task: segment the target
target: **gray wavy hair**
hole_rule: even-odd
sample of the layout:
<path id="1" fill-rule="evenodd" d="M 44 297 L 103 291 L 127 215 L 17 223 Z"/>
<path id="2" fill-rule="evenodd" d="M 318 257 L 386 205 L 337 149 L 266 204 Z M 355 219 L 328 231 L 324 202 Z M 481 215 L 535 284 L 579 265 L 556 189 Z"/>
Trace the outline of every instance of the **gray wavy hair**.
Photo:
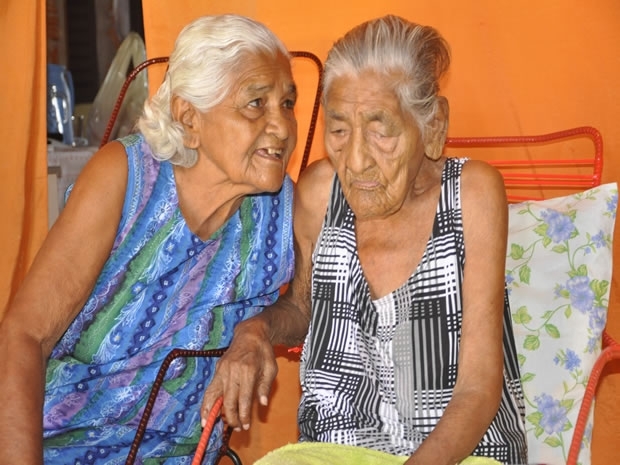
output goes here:
<path id="1" fill-rule="evenodd" d="M 284 44 L 263 24 L 244 16 L 229 14 L 200 17 L 183 28 L 176 40 L 174 49 L 169 58 L 168 67 L 162 84 L 152 98 L 145 103 L 143 113 L 136 125 L 150 146 L 155 158 L 183 166 L 192 166 L 197 161 L 197 151 L 184 146 L 183 141 L 184 131 L 181 123 L 173 120 L 171 109 L 172 96 L 175 95 L 187 101 L 200 111 L 205 112 L 222 102 L 230 91 L 235 80 L 235 71 L 248 54 L 265 53 L 270 56 L 275 56 L 280 52 L 290 59 L 290 55 Z"/>
<path id="2" fill-rule="evenodd" d="M 402 108 L 411 113 L 424 136 L 429 123 L 433 120 L 438 108 L 439 81 L 449 67 L 450 61 L 450 47 L 435 28 L 420 25 L 394 15 L 389 15 L 362 23 L 351 30 L 335 42 L 328 54 L 324 67 L 323 88 L 323 104 L 335 78 L 347 75 L 357 75 L 366 70 L 372 70 L 384 75 L 403 76 L 396 81 L 394 89 L 401 103 Z"/>

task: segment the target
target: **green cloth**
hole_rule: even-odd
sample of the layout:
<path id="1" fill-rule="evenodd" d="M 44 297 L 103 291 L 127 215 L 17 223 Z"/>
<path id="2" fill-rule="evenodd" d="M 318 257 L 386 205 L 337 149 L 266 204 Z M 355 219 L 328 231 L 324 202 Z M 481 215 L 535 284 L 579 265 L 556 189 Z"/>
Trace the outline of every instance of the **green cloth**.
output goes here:
<path id="1" fill-rule="evenodd" d="M 254 465 L 378 465 L 401 465 L 409 458 L 405 456 L 395 456 L 379 451 L 359 447 L 329 443 L 307 442 L 289 444 L 272 451 L 254 463 Z M 499 461 L 489 458 L 471 456 L 460 462 L 460 465 L 501 465 Z"/>

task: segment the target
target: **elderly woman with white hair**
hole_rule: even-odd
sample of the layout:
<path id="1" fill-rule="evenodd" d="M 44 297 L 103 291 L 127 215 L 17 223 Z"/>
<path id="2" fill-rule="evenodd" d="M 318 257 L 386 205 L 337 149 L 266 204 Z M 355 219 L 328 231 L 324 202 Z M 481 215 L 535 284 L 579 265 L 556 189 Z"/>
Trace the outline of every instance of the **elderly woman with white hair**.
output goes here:
<path id="1" fill-rule="evenodd" d="M 223 393 L 225 418 L 231 426 L 248 425 L 253 389 L 265 404 L 275 371 L 270 344 L 303 344 L 300 374 L 302 395 L 297 418 L 302 445 L 315 442 L 320 463 L 366 463 L 352 452 L 329 458 L 332 443 L 399 457 L 397 462 L 375 457 L 367 463 L 404 463 L 411 465 L 452 465 L 471 456 L 487 457 L 503 463 L 520 464 L 527 462 L 522 389 L 504 278 L 507 231 L 507 202 L 501 174 L 481 161 L 450 158 L 442 154 L 448 126 L 448 101 L 439 94 L 439 81 L 449 65 L 449 48 L 437 31 L 392 15 L 360 24 L 335 43 L 325 62 L 323 103 L 327 158 L 310 166 L 299 179 L 295 205 L 296 273 L 288 291 L 274 306 L 237 326 L 231 347 L 218 366 L 218 372 L 204 399 L 203 412 Z M 263 463 L 279 463 L 275 454 Z"/>
<path id="2" fill-rule="evenodd" d="M 285 169 L 296 142 L 295 88 L 287 49 L 264 25 L 239 15 L 204 16 L 187 25 L 177 38 L 165 79 L 139 119 L 136 133 L 106 145 L 93 156 L 78 179 L 23 284 L 10 305 L 0 327 L 0 420 L 0 464 L 119 464 L 125 460 L 160 365 L 171 349 L 208 349 L 228 346 L 235 325 L 277 300 L 280 287 L 291 280 L 294 268 L 292 226 L 293 184 Z M 203 358 L 172 362 L 151 415 L 140 451 L 141 461 L 166 464 L 189 463 L 200 437 L 200 401 L 215 369 L 215 359 Z M 220 423 L 213 433 L 204 463 L 212 463 L 219 450 L 223 428 Z"/>

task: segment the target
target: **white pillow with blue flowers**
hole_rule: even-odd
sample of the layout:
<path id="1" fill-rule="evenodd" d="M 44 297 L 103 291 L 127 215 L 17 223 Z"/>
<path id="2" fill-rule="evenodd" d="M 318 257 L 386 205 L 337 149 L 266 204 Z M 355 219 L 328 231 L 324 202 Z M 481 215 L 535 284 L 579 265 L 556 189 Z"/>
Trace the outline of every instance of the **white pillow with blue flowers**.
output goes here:
<path id="1" fill-rule="evenodd" d="M 601 350 L 601 336 L 606 323 L 612 268 L 612 241 L 617 207 L 618 193 L 617 183 L 610 183 L 573 195 L 540 201 L 531 201 L 510 205 L 508 247 L 506 275 L 526 405 L 526 426 L 529 450 L 529 462 L 553 465 L 565 465 L 574 428 L 590 371 Z M 590 465 L 590 444 L 593 416 L 592 409 L 578 461 L 583 465 Z"/>

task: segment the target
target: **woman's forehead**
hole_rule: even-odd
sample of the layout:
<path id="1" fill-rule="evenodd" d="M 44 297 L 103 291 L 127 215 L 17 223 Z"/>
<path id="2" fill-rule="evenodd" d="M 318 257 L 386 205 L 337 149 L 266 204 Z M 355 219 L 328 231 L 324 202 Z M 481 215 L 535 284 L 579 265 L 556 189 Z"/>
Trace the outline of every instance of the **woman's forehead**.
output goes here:
<path id="1" fill-rule="evenodd" d="M 385 119 L 387 115 L 399 112 L 401 108 L 399 99 L 393 85 L 389 82 L 370 75 L 352 76 L 348 75 L 334 79 L 324 99 L 326 113 L 333 116 L 353 111 L 363 111 L 368 119 L 377 120 Z"/>

